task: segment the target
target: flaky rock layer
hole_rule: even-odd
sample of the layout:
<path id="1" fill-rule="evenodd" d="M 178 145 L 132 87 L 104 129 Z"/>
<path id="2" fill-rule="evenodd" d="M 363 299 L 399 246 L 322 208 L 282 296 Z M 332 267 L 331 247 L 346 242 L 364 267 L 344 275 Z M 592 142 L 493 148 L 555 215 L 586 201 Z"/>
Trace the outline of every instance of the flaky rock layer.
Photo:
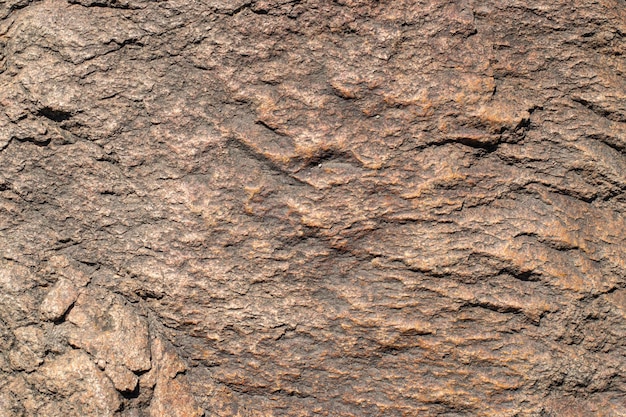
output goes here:
<path id="1" fill-rule="evenodd" d="M 0 2 L 0 416 L 600 416 L 626 416 L 626 60 L 626 3 L 622 0 L 475 1 L 471 0 L 231 0 L 9 0 Z"/>

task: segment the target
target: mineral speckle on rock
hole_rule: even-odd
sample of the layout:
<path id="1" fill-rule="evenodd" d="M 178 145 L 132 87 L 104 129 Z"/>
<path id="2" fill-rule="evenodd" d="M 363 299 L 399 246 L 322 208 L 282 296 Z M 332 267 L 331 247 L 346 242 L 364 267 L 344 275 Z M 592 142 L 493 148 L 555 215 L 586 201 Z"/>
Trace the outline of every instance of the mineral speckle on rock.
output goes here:
<path id="1" fill-rule="evenodd" d="M 31 372 L 43 363 L 44 349 L 44 336 L 43 332 L 39 327 L 33 326 L 27 326 L 18 328 L 14 330 L 14 342 L 11 349 L 7 351 L 7 358 L 13 370 L 22 370 Z"/>
<path id="2" fill-rule="evenodd" d="M 43 318 L 50 321 L 56 321 L 62 318 L 73 304 L 78 296 L 78 292 L 76 286 L 69 280 L 62 278 L 57 282 L 44 299 L 40 307 L 40 311 Z"/>
<path id="3" fill-rule="evenodd" d="M 445 416 L 626 416 L 626 60 L 626 9 L 624 1 L 330 0 L 12 0 L 0 2 L 0 416 Z"/>
<path id="4" fill-rule="evenodd" d="M 138 383 L 138 377 L 132 372 L 127 368 L 121 365 L 109 365 L 105 367 L 105 373 L 113 383 L 116 389 L 121 392 L 126 392 L 126 393 L 135 391 Z"/>
<path id="5" fill-rule="evenodd" d="M 154 392 L 152 400 L 150 404 L 149 413 L 150 417 L 168 416 L 177 417 L 201 417 L 204 413 L 198 406 L 195 399 L 190 392 L 190 388 L 185 373 L 187 369 L 186 365 L 181 360 L 173 349 L 162 338 L 158 337 L 153 339 L 152 344 L 152 356 L 154 363 L 156 376 Z"/>
<path id="6" fill-rule="evenodd" d="M 91 290 L 80 295 L 74 307 L 67 316 L 67 321 L 75 326 L 68 329 L 68 340 L 71 345 L 85 350 L 98 359 L 103 361 L 107 364 L 122 365 L 132 371 L 142 371 L 149 370 L 151 366 L 150 361 L 148 326 L 143 317 L 138 312 L 117 296 L 105 290 Z"/>
<path id="7" fill-rule="evenodd" d="M 110 380 L 98 370 L 93 362 L 86 353 L 78 350 L 73 350 L 44 364 L 39 371 L 29 377 L 38 390 L 40 394 L 49 394 L 51 398 L 44 401 L 39 411 L 42 415 L 51 416 L 78 415 L 102 417 L 113 416 L 121 404 L 120 397 Z"/>

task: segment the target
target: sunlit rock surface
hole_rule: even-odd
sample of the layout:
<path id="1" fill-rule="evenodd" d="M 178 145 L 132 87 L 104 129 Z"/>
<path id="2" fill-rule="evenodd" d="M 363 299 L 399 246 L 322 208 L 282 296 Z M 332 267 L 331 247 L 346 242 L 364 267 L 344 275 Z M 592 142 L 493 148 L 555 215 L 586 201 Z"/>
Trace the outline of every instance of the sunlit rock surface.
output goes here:
<path id="1" fill-rule="evenodd" d="M 0 417 L 35 416 L 244 416 L 626 416 L 626 394 L 626 4 L 623 0 L 576 1 L 371 0 L 163 0 L 0 0 Z"/>

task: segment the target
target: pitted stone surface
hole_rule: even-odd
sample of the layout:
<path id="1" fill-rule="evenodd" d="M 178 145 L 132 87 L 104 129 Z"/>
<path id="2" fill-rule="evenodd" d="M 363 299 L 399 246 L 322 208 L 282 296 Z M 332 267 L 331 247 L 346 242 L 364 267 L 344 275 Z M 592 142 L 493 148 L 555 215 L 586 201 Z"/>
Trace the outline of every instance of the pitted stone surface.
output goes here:
<path id="1" fill-rule="evenodd" d="M 108 415 L 219 416 L 626 416 L 626 108 L 626 8 L 623 0 L 582 1 L 366 0 L 167 0 L 15 0 L 0 2 L 0 416 Z"/>

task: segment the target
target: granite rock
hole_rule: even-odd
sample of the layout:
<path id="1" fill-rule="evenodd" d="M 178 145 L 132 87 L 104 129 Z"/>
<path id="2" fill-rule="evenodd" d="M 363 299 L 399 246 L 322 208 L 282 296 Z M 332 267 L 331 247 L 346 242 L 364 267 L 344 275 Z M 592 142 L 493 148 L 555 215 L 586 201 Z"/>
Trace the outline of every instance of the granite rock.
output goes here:
<path id="1" fill-rule="evenodd" d="M 162 338 L 158 337 L 153 339 L 152 344 L 152 357 L 155 364 L 155 385 L 153 397 L 150 403 L 149 414 L 150 417 L 159 417 L 163 416 L 174 417 L 201 417 L 205 414 L 198 406 L 190 390 L 186 375 L 187 367 L 172 347 L 167 344 Z"/>
<path id="2" fill-rule="evenodd" d="M 61 320 L 76 300 L 78 293 L 76 286 L 69 280 L 62 278 L 57 282 L 46 296 L 40 306 L 40 311 L 43 318 L 47 320 L 54 321 Z"/>
<path id="3" fill-rule="evenodd" d="M 144 318 L 120 297 L 105 290 L 90 290 L 79 295 L 74 307 L 67 316 L 67 321 L 75 326 L 68 329 L 68 341 L 70 345 L 83 349 L 95 357 L 97 361 L 116 366 L 121 365 L 132 371 L 145 371 L 150 369 L 151 365 L 150 360 L 148 327 Z"/>
<path id="4" fill-rule="evenodd" d="M 626 142 L 626 8 L 623 0 L 484 0 L 167 0 L 12 0 L 0 2 L 0 416 L 405 416 L 626 416 Z"/>

